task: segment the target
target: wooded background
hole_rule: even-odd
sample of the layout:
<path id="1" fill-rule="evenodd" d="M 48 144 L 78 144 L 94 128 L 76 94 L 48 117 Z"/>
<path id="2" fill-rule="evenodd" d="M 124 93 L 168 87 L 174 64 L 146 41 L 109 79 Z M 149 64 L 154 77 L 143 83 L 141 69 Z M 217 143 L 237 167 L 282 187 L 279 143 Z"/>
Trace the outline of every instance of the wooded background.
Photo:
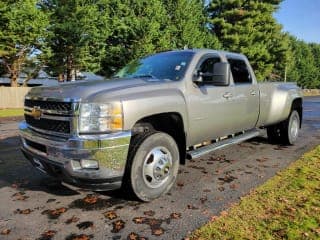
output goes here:
<path id="1" fill-rule="evenodd" d="M 17 79 L 21 73 L 26 73 L 29 79 L 36 77 L 40 70 L 44 70 L 53 76 L 63 79 L 71 80 L 73 74 L 79 71 L 91 71 L 108 77 L 112 75 L 115 71 L 134 59 L 153 53 L 167 50 L 187 48 L 206 48 L 232 51 L 246 54 L 252 64 L 259 81 L 268 80 L 280 80 L 295 81 L 304 88 L 320 88 L 320 45 L 315 43 L 309 43 L 299 40 L 287 33 L 282 31 L 282 27 L 276 20 L 272 14 L 279 8 L 280 0 L 163 0 L 18 0 L 0 0 L 0 75 L 8 74 L 11 79 L 11 86 L 17 86 Z"/>

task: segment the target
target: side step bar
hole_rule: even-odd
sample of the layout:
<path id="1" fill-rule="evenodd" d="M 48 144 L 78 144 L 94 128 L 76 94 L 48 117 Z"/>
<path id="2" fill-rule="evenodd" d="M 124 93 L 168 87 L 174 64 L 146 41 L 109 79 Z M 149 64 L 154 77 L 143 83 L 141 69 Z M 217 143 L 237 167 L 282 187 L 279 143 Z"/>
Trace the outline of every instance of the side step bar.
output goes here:
<path id="1" fill-rule="evenodd" d="M 247 140 L 258 136 L 261 134 L 259 130 L 255 129 L 246 132 L 240 135 L 230 138 L 208 145 L 199 148 L 191 151 L 187 152 L 187 159 L 192 159 L 200 157 L 203 155 L 207 154 L 219 149 L 242 142 Z"/>

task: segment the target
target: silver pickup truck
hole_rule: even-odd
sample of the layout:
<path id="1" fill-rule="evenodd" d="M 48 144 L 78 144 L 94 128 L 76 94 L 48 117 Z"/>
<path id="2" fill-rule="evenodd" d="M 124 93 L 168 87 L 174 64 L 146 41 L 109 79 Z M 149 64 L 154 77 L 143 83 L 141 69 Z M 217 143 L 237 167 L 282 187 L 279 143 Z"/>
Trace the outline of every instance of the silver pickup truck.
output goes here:
<path id="1" fill-rule="evenodd" d="M 59 179 L 67 185 L 100 191 L 122 187 L 144 201 L 150 201 L 169 191 L 177 178 L 179 164 L 184 164 L 186 159 L 195 158 L 220 148 L 261 135 L 262 128 L 266 128 L 268 137 L 271 141 L 290 145 L 296 141 L 302 120 L 302 92 L 294 83 L 257 83 L 254 73 L 246 57 L 240 54 L 203 49 L 195 50 L 172 51 L 155 54 L 132 62 L 119 71 L 112 79 L 101 81 L 86 81 L 61 85 L 57 87 L 39 87 L 31 89 L 25 99 L 25 121 L 20 124 L 20 133 L 22 140 L 22 150 L 27 159 L 37 168 Z"/>

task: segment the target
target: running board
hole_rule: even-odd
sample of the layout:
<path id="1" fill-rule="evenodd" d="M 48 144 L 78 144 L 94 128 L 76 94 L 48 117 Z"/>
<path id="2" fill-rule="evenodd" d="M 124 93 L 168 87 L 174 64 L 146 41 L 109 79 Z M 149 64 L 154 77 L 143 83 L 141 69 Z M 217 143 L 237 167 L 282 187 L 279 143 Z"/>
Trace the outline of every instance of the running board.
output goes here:
<path id="1" fill-rule="evenodd" d="M 192 159 L 200 157 L 203 155 L 210 153 L 216 150 L 236 144 L 258 136 L 260 135 L 260 131 L 258 130 L 250 130 L 240 135 L 230 138 L 225 139 L 215 143 L 201 147 L 197 149 L 187 152 L 187 159 Z"/>

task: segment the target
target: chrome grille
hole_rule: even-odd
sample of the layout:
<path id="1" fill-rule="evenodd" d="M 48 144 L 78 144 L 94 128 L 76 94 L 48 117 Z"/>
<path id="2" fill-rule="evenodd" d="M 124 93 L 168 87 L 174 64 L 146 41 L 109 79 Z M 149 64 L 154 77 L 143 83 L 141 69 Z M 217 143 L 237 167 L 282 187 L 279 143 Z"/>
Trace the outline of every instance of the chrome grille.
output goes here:
<path id="1" fill-rule="evenodd" d="M 25 106 L 28 107 L 32 108 L 35 106 L 41 107 L 39 108 L 45 110 L 61 111 L 65 111 L 70 112 L 72 109 L 72 103 L 70 102 L 61 102 L 43 101 L 37 100 L 25 99 Z"/>
<path id="2" fill-rule="evenodd" d="M 75 102 L 71 100 L 65 101 L 58 99 L 38 99 L 40 98 L 33 99 L 26 97 L 25 102 L 25 119 L 27 124 L 34 130 L 42 132 L 46 134 L 66 137 L 72 133 L 73 126 L 74 110 Z"/>
<path id="3" fill-rule="evenodd" d="M 38 129 L 54 132 L 62 133 L 66 134 L 70 134 L 71 130 L 70 125 L 70 121 L 64 121 L 49 119 L 44 118 L 36 119 L 29 115 L 25 114 L 25 119 L 26 121 L 29 125 Z"/>

